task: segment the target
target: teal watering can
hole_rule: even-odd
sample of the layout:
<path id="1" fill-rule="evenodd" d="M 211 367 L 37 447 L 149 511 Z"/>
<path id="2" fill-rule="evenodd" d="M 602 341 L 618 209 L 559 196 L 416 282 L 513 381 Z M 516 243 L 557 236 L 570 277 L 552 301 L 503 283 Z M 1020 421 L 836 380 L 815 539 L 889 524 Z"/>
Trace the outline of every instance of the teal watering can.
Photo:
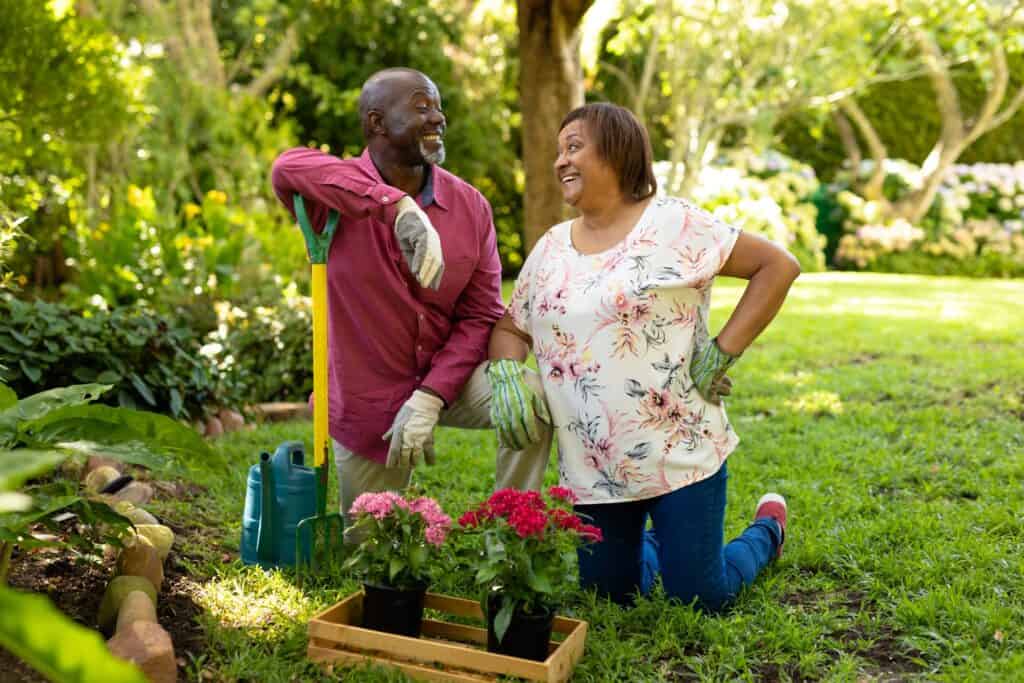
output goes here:
<path id="1" fill-rule="evenodd" d="M 299 522 L 317 513 L 317 471 L 304 465 L 305 453 L 303 442 L 289 441 L 281 444 L 272 456 L 266 452 L 260 453 L 260 462 L 249 469 L 242 530 L 241 555 L 244 564 L 258 564 L 264 567 L 296 566 L 297 561 L 309 562 L 311 541 L 309 531 L 298 531 Z"/>

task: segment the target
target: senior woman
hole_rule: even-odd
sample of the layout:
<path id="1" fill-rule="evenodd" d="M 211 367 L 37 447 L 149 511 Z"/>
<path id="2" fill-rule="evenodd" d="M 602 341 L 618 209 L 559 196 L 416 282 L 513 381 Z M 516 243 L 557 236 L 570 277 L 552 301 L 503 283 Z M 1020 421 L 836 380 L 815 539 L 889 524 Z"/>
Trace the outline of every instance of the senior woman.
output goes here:
<path id="1" fill-rule="evenodd" d="M 536 356 L 551 417 L 558 434 L 560 481 L 577 497 L 577 511 L 590 516 L 603 533 L 604 541 L 579 554 L 580 583 L 627 605 L 638 591 L 646 593 L 659 573 L 667 595 L 714 611 L 722 608 L 774 558 L 782 554 L 787 516 L 785 499 L 768 493 L 757 504 L 753 523 L 736 539 L 723 546 L 727 459 L 738 443 L 721 399 L 732 387 L 726 372 L 775 316 L 800 269 L 795 259 L 779 245 L 725 224 L 682 199 L 656 197 L 650 143 L 645 129 L 627 109 L 597 102 L 571 111 L 561 124 L 555 170 L 566 201 L 580 216 L 551 227 L 536 244 L 518 277 L 509 309 L 491 333 L 489 352 L 495 374 L 516 375 L 531 349 Z M 717 274 L 750 280 L 741 299 L 717 337 L 710 338 L 707 327 L 711 285 Z"/>

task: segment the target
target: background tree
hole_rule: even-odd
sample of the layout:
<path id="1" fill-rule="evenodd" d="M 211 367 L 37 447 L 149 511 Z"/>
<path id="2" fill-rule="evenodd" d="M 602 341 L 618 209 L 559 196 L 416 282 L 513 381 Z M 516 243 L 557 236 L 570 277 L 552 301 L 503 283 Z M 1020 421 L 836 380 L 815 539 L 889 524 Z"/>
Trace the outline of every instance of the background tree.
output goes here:
<path id="1" fill-rule="evenodd" d="M 856 91 L 872 74 L 875 57 L 859 39 L 864 13 L 864 2 L 833 3 L 816 0 L 797 0 L 783 3 L 770 0 L 656 0 L 633 6 L 608 37 L 602 69 L 618 83 L 604 86 L 624 99 L 624 103 L 652 123 L 671 164 L 667 193 L 688 195 L 705 164 L 716 155 L 725 134 L 745 130 L 749 142 L 764 144 L 778 118 L 838 91 Z"/>
<path id="2" fill-rule="evenodd" d="M 583 83 L 579 52 L 579 27 L 585 13 L 594 0 L 517 0 L 518 42 L 520 63 L 519 102 L 522 115 L 522 157 L 526 175 L 523 219 L 526 248 L 530 249 L 542 233 L 564 216 L 561 192 L 552 170 L 556 156 L 555 147 L 558 125 L 567 112 L 583 103 Z"/>
<path id="3" fill-rule="evenodd" d="M 923 73 L 928 79 L 934 92 L 934 107 L 942 121 L 939 133 L 922 165 L 921 186 L 890 206 L 882 194 L 882 169 L 888 152 L 875 126 L 851 98 L 840 101 L 840 138 L 851 162 L 859 162 L 862 153 L 853 129 L 857 131 L 869 150 L 875 169 L 873 181 L 861 185 L 861 191 L 867 199 L 881 202 L 891 214 L 916 223 L 927 213 L 946 174 L 968 148 L 982 136 L 1008 122 L 1024 103 L 1024 83 L 1011 87 L 1010 59 L 1020 48 L 1024 24 L 1021 3 L 981 1 L 972 3 L 944 0 L 940 2 L 918 2 L 880 3 L 880 10 L 891 19 L 890 33 L 900 41 L 902 50 L 886 62 L 885 73 L 894 79 Z M 956 77 L 968 63 L 983 85 L 983 93 L 976 111 L 966 111 Z"/>

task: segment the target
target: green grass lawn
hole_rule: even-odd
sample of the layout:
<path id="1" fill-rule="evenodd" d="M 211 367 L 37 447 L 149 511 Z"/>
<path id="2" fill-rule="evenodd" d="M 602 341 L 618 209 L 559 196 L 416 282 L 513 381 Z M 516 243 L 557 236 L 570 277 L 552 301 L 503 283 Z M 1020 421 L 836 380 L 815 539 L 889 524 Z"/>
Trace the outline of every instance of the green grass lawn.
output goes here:
<path id="1" fill-rule="evenodd" d="M 774 489 L 788 497 L 791 518 L 785 556 L 744 593 L 728 615 L 709 617 L 655 595 L 627 611 L 579 593 L 566 609 L 590 623 L 586 654 L 575 675 L 577 681 L 768 680 L 1024 680 L 1024 282 L 852 274 L 819 274 L 800 277 L 779 317 L 736 366 L 729 414 L 743 442 L 731 457 L 726 534 L 730 538 L 746 526 L 759 494 Z M 306 622 L 312 614 L 360 587 L 347 577 L 300 586 L 290 574 L 243 567 L 237 557 L 246 472 L 259 452 L 287 439 L 311 439 L 310 423 L 291 423 L 228 436 L 218 443 L 222 461 L 194 463 L 207 493 L 186 503 L 164 503 L 155 510 L 186 529 L 177 549 L 189 572 L 188 590 L 199 607 L 208 650 L 187 665 L 189 680 L 318 681 L 322 673 L 304 660 Z M 417 481 L 454 516 L 493 488 L 495 437 L 491 432 L 439 431 L 439 464 L 417 473 Z M 741 292 L 741 282 L 721 281 L 714 292 L 713 331 L 719 328 Z M 432 586 L 438 592 L 473 596 L 467 577 L 450 568 Z M 403 680 L 380 669 L 335 671 L 350 681 Z M 555 483 L 554 461 L 547 475 Z"/>

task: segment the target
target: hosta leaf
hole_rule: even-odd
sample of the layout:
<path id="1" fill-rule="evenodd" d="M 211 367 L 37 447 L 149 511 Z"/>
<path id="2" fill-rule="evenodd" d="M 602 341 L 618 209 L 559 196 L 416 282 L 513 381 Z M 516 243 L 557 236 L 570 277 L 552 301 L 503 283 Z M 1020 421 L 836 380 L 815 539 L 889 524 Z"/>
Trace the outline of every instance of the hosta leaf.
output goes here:
<path id="1" fill-rule="evenodd" d="M 143 466 L 155 471 L 159 471 L 166 474 L 184 476 L 185 472 L 161 450 L 150 448 L 147 444 L 137 441 L 129 441 L 113 444 L 105 444 L 83 440 L 71 442 L 58 442 L 56 446 L 74 453 L 89 456 L 93 455 L 111 458 L 123 462 Z"/>
<path id="2" fill-rule="evenodd" d="M 19 512 L 0 514 L 0 538 L 11 541 L 12 535 L 16 537 L 17 533 L 24 529 L 29 525 L 71 505 L 80 500 L 79 496 L 60 496 L 52 498 L 35 498 L 35 507 L 25 512 Z"/>
<path id="3" fill-rule="evenodd" d="M 42 418 L 22 425 L 21 430 L 37 441 L 49 442 L 62 441 L 90 441 L 109 444 L 128 441 L 137 441 L 145 444 L 155 452 L 178 456 L 186 454 L 199 455 L 212 455 L 210 447 L 196 431 L 167 416 L 142 411 L 98 405 L 74 406 L 54 411 Z"/>
<path id="4" fill-rule="evenodd" d="M 69 456 L 68 454 L 53 450 L 14 449 L 16 450 L 0 450 L 0 490 L 13 490 L 27 480 L 45 473 L 53 469 Z"/>
<path id="5" fill-rule="evenodd" d="M 13 512 L 22 512 L 29 509 L 32 504 L 32 498 L 20 492 L 0 492 L 0 515 Z"/>
<path id="6" fill-rule="evenodd" d="M 0 411 L 5 410 L 13 406 L 17 403 L 17 397 L 14 391 L 4 384 L 0 384 Z"/>
<path id="7" fill-rule="evenodd" d="M 42 418 L 49 413 L 60 408 L 85 404 L 95 400 L 112 387 L 110 385 L 96 384 L 83 384 L 52 389 L 38 393 L 22 399 L 15 404 L 0 412 L 0 425 L 6 424 L 17 425 L 18 422 Z"/>
<path id="8" fill-rule="evenodd" d="M 43 596 L 23 593 L 0 587 L 0 645 L 51 680 L 69 683 L 145 683 L 146 678 L 135 666 L 113 656 L 108 650 L 102 638 L 96 631 L 78 625 L 59 611 Z"/>

